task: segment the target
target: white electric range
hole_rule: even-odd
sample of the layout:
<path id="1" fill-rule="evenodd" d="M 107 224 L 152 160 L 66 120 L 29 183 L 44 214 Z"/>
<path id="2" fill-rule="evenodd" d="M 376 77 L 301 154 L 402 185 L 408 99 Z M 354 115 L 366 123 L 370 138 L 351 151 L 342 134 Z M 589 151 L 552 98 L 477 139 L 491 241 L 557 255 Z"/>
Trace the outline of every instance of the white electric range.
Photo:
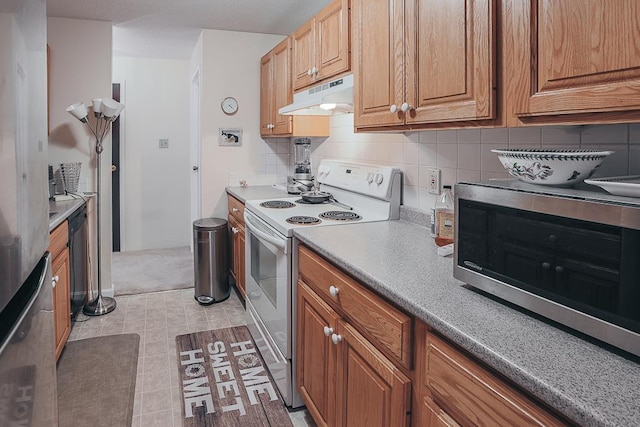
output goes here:
<path id="1" fill-rule="evenodd" d="M 306 203 L 301 196 L 288 196 L 276 199 L 250 200 L 245 203 L 245 267 L 247 322 L 250 331 L 286 404 L 295 408 L 304 404 L 295 387 L 295 328 L 296 288 L 294 279 L 297 275 L 297 254 L 293 240 L 293 230 L 300 227 L 335 226 L 398 219 L 402 188 L 402 174 L 399 169 L 388 166 L 352 163 L 332 160 L 321 160 L 316 178 L 320 191 L 330 193 L 337 203 L 331 201 L 315 204 Z"/>

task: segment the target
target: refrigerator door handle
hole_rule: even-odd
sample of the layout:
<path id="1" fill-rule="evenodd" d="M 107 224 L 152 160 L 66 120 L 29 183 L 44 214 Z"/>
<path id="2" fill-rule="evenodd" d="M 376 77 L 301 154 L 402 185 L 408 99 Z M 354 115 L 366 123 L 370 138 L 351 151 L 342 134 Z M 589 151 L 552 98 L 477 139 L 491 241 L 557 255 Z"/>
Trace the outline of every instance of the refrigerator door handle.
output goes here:
<path id="1" fill-rule="evenodd" d="M 22 294 L 16 310 L 20 310 L 17 318 L 13 311 L 8 314 L 6 319 L 2 319 L 3 322 L 10 322 L 11 328 L 2 336 L 0 336 L 0 354 L 2 354 L 6 347 L 20 330 L 21 325 L 30 311 L 39 296 L 43 286 L 48 277 L 51 278 L 50 267 L 50 253 L 47 251 L 35 269 L 40 269 L 37 282 L 33 284 L 30 288 L 22 289 L 17 293 Z M 47 312 L 53 312 L 53 305 L 45 307 Z M 2 313 L 4 315 L 7 310 Z"/>

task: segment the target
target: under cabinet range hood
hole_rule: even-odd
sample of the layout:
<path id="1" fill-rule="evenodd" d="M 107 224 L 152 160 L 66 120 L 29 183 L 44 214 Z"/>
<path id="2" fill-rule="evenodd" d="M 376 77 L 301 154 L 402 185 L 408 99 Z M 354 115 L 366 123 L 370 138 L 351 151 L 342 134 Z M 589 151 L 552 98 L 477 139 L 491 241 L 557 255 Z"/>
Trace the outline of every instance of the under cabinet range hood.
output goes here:
<path id="1" fill-rule="evenodd" d="M 282 115 L 329 115 L 347 113 L 353 112 L 353 73 L 311 88 L 294 94 L 293 99 L 293 103 L 287 106 L 280 108 L 278 112 Z"/>

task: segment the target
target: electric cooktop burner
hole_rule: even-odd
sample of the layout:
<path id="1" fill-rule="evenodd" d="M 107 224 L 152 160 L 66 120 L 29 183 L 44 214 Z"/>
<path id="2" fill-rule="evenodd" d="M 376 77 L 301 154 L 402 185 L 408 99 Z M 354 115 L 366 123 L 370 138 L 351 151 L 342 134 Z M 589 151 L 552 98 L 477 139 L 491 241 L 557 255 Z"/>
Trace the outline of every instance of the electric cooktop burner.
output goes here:
<path id="1" fill-rule="evenodd" d="M 326 200 L 327 201 L 317 202 L 313 202 L 307 201 L 301 198 L 301 199 L 295 201 L 296 203 L 301 204 L 321 204 L 330 203 L 330 201 Z"/>
<path id="2" fill-rule="evenodd" d="M 287 201 L 278 200 L 274 200 L 272 201 L 268 201 L 260 203 L 260 206 L 267 208 L 272 208 L 279 209 L 295 207 L 296 206 L 294 203 Z"/>
<path id="3" fill-rule="evenodd" d="M 319 218 L 307 216 L 293 216 L 286 219 L 286 222 L 293 224 L 306 225 L 313 225 L 321 223 L 321 221 Z"/>
<path id="4" fill-rule="evenodd" d="M 321 213 L 319 216 L 322 218 L 340 221 L 357 221 L 362 219 L 362 217 L 354 212 L 346 211 L 329 211 Z"/>

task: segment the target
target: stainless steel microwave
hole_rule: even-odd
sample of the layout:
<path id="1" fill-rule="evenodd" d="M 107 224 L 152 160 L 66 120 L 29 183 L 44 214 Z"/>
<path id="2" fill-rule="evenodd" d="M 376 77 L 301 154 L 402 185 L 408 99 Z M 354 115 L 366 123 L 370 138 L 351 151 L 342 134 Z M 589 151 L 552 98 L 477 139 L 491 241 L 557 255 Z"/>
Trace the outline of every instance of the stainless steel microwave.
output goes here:
<path id="1" fill-rule="evenodd" d="M 498 180 L 485 183 L 460 183 L 455 186 L 455 203 L 456 221 L 454 277 L 488 293 L 640 357 L 640 199 L 612 195 L 585 183 L 575 188 L 544 187 L 513 180 Z"/>

